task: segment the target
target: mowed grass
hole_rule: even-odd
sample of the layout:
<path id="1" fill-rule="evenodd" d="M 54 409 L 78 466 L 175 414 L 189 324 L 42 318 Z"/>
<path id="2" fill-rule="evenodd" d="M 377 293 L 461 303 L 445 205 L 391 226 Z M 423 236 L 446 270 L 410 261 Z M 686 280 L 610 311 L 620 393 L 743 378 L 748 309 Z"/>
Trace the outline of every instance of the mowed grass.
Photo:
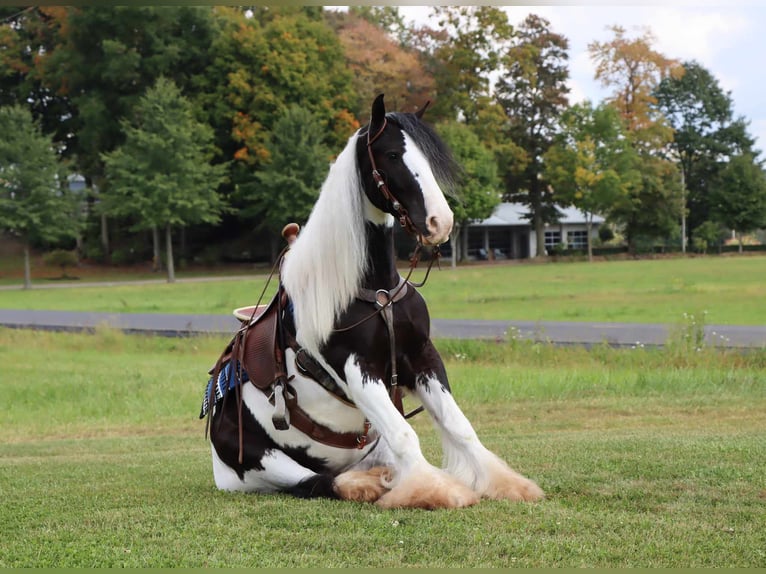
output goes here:
<path id="1" fill-rule="evenodd" d="M 684 313 L 700 315 L 705 311 L 708 324 L 766 324 L 766 272 L 766 256 L 721 256 L 598 262 L 518 263 L 460 267 L 454 270 L 445 263 L 441 272 L 435 271 L 421 291 L 427 299 L 432 317 L 443 318 L 661 323 L 679 322 Z M 210 281 L 195 283 L 123 285 L 110 287 L 80 287 L 65 290 L 49 289 L 0 291 L 0 308 L 90 311 L 118 313 L 177 313 L 228 314 L 234 308 L 254 303 L 263 289 L 266 275 L 253 274 L 251 278 L 235 281 Z M 422 277 L 423 268 L 415 273 L 413 280 Z"/>
<path id="2" fill-rule="evenodd" d="M 188 566 L 433 567 L 586 566 L 764 567 L 766 558 L 766 350 L 741 353 L 671 344 L 664 349 L 558 348 L 538 343 L 439 341 L 457 399 L 486 445 L 543 486 L 548 498 L 536 504 L 484 501 L 469 509 L 445 511 L 381 510 L 372 505 L 322 500 L 299 500 L 280 495 L 244 495 L 216 492 L 211 478 L 210 452 L 197 416 L 207 370 L 226 341 L 222 338 L 174 339 L 130 336 L 106 329 L 93 334 L 60 334 L 0 329 L 4 421 L 0 444 L 0 567 Z M 440 463 L 439 440 L 428 418 L 422 414 L 412 420 L 428 459 Z"/>

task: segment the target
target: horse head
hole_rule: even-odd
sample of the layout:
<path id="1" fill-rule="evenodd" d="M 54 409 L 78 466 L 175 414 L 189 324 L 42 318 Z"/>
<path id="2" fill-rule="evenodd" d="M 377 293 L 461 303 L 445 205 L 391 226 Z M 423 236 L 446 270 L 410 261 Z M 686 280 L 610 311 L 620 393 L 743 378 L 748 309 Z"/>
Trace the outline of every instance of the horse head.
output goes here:
<path id="1" fill-rule="evenodd" d="M 456 166 L 446 146 L 429 125 L 421 120 L 425 107 L 414 113 L 386 113 L 382 93 L 373 101 L 370 122 L 366 129 L 361 129 L 357 138 L 357 158 L 365 194 L 372 207 L 368 212 L 369 219 L 378 223 L 391 220 L 388 214 L 399 220 L 402 226 L 422 243 L 428 245 L 438 245 L 447 241 L 453 225 L 453 214 L 448 205 L 442 188 L 451 186 L 456 172 Z"/>

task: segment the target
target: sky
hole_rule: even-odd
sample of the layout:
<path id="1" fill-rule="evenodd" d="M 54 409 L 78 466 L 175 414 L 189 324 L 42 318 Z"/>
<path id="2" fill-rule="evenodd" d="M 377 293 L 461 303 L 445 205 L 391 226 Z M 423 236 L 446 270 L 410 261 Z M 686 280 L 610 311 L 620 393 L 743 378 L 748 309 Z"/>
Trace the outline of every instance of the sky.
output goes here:
<path id="1" fill-rule="evenodd" d="M 598 103 L 607 93 L 594 78 L 595 68 L 588 55 L 587 46 L 591 41 L 609 41 L 614 36 L 607 28 L 616 24 L 625 28 L 629 38 L 638 37 L 647 26 L 655 36 L 654 48 L 667 57 L 681 61 L 695 60 L 709 70 L 724 91 L 730 92 L 735 116 L 741 116 L 750 122 L 748 133 L 756 139 L 756 147 L 766 153 L 766 23 L 766 2 L 734 0 L 725 4 L 720 2 L 668 0 L 664 2 L 633 2 L 629 5 L 590 3 L 582 5 L 503 6 L 513 24 L 520 23 L 530 12 L 544 17 L 551 23 L 552 31 L 564 35 L 569 41 L 570 87 L 570 104 L 587 98 Z M 401 16 L 417 23 L 426 23 L 430 12 L 430 6 L 399 6 Z"/>

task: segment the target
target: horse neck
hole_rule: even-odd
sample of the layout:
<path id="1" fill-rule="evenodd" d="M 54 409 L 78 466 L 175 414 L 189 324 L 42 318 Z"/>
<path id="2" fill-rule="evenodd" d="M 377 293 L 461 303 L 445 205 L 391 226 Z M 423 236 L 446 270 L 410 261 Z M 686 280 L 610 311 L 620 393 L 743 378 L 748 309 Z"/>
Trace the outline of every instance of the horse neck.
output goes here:
<path id="1" fill-rule="evenodd" d="M 394 230 L 392 226 L 375 224 L 368 221 L 366 225 L 367 251 L 367 268 L 361 282 L 361 287 L 374 290 L 381 289 L 391 289 L 399 283 L 399 274 L 395 264 L 394 241 Z"/>

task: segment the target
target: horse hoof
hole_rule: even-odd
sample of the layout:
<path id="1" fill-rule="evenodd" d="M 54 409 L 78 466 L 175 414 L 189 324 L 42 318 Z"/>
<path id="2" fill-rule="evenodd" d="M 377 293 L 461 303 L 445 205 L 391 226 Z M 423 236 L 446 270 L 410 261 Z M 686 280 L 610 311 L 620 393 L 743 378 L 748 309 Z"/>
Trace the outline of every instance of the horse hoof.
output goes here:
<path id="1" fill-rule="evenodd" d="M 497 500 L 504 499 L 515 501 L 523 501 L 530 502 L 539 500 L 544 498 L 544 492 L 536 483 L 516 472 L 500 461 L 500 465 L 491 472 L 491 482 L 488 488 L 482 493 L 484 497 Z"/>
<path id="2" fill-rule="evenodd" d="M 391 475 L 390 468 L 380 466 L 374 467 L 366 471 L 348 471 L 337 476 L 334 481 L 334 490 L 341 499 L 362 502 L 374 502 L 380 498 L 388 489 L 385 485 L 390 481 Z"/>
<path id="3" fill-rule="evenodd" d="M 446 474 L 440 472 L 430 475 L 415 474 L 405 479 L 378 500 L 376 504 L 383 508 L 418 508 L 430 510 L 444 508 L 460 508 L 470 506 L 479 502 L 479 496 L 467 486 Z"/>

